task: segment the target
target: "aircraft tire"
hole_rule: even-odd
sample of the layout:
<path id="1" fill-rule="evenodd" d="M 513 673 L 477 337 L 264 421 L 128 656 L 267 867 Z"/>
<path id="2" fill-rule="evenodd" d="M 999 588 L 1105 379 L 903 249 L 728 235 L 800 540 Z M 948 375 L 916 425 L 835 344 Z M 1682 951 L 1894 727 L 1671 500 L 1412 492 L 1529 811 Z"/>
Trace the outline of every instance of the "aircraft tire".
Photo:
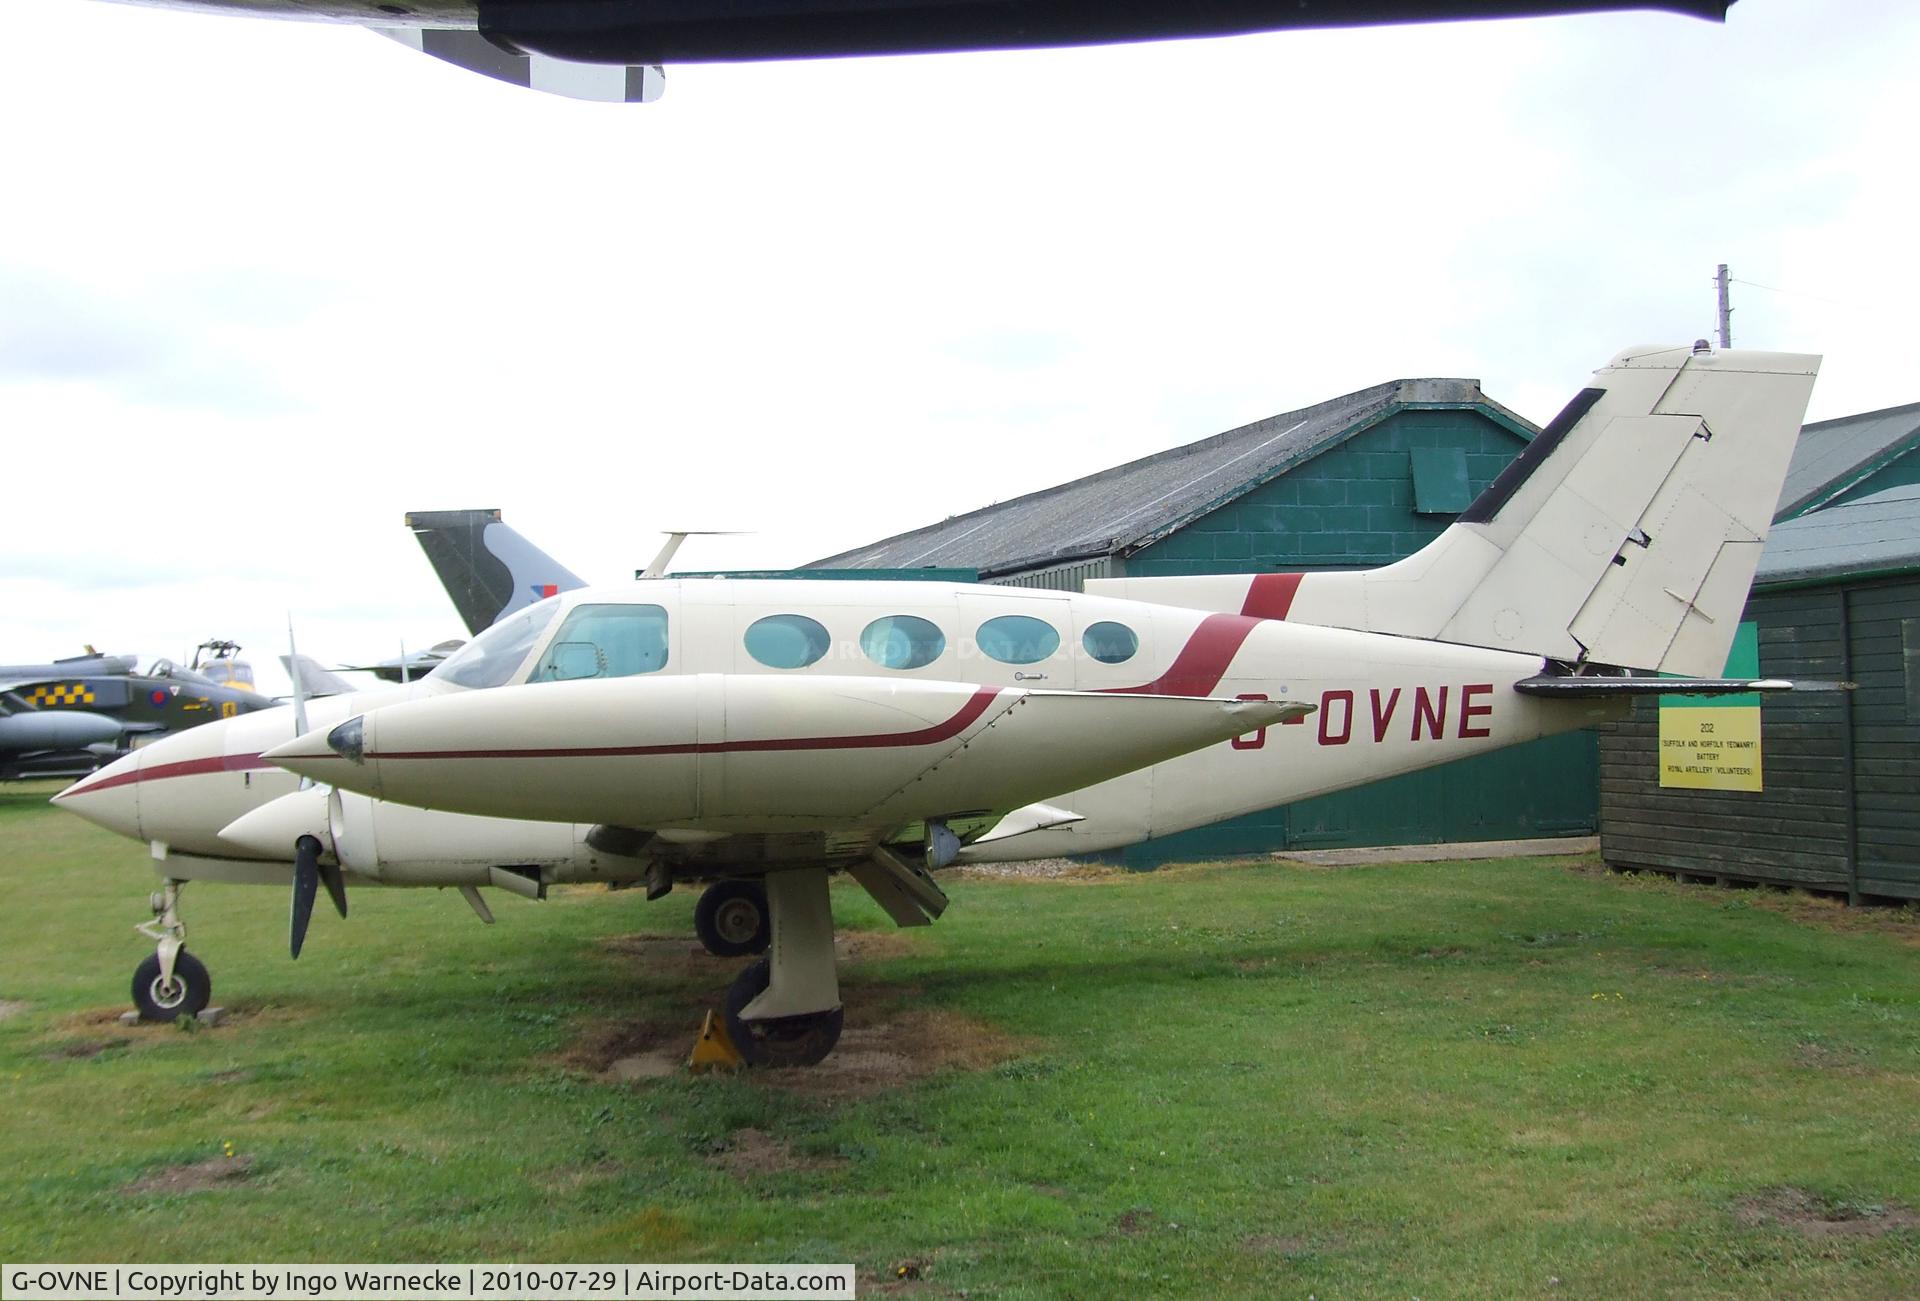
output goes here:
<path id="1" fill-rule="evenodd" d="M 743 1021 L 739 1012 L 770 985 L 770 961 L 763 958 L 744 969 L 730 986 L 725 1005 L 727 1031 L 735 1047 L 751 1066 L 792 1067 L 817 1065 L 829 1055 L 841 1035 L 844 1017 L 843 1009 L 769 1020 Z"/>
<path id="2" fill-rule="evenodd" d="M 162 983 L 159 955 L 151 954 L 137 967 L 132 983 L 132 996 L 142 1021 L 171 1022 L 181 1018 L 195 1016 L 207 1006 L 211 995 L 210 976 L 204 964 L 183 949 L 176 954 L 173 985 L 170 989 Z"/>
<path id="3" fill-rule="evenodd" d="M 721 957 L 733 957 L 765 952 L 770 942 L 770 910 L 764 887 L 756 881 L 722 880 L 708 886 L 697 903 L 694 920 L 698 937 L 708 953 Z"/>

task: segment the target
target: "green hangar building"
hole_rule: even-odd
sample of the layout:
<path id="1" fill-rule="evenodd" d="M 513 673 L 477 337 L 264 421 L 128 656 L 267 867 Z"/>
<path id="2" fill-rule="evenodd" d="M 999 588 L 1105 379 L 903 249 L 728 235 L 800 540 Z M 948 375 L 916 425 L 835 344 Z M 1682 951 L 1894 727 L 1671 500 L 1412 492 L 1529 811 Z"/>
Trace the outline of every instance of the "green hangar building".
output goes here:
<path id="1" fill-rule="evenodd" d="M 1405 558 L 1438 535 L 1535 435 L 1536 427 L 1485 395 L 1475 379 L 1402 379 L 1283 414 L 814 562 L 805 569 L 915 571 L 931 567 L 976 571 L 984 582 L 1079 591 L 1090 578 L 1370 568 Z M 1597 752 L 1594 734 L 1580 731 L 1138 845 L 1116 854 L 1131 866 L 1299 849 L 1589 835 L 1597 831 Z"/>

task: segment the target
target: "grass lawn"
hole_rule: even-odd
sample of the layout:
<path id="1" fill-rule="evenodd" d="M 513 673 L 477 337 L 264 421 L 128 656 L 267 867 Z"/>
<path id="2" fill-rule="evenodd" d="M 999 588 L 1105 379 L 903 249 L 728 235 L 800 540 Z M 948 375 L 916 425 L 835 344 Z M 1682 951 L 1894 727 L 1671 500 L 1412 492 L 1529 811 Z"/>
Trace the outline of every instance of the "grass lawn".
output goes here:
<path id="1" fill-rule="evenodd" d="M 1064 880 L 953 880 L 954 907 L 936 927 L 897 933 L 855 887 L 836 885 L 849 1031 L 826 1069 L 717 1078 L 646 1074 L 685 1048 L 737 965 L 691 953 L 691 891 L 648 905 L 637 891 L 562 890 L 541 906 L 496 896 L 497 927 L 481 927 L 454 892 L 355 890 L 347 922 L 321 905 L 301 961 L 286 958 L 286 897 L 261 887 L 190 886 L 183 914 L 230 1022 L 200 1030 L 119 1026 L 154 878 L 143 850 L 46 807 L 46 784 L 0 787 L 0 867 L 6 888 L 0 1007 L 0 1259 L 12 1261 L 855 1261 L 865 1296 L 1920 1296 L 1920 916 L 1610 875 L 1577 860 L 1538 860 L 1320 870 L 1246 864 Z"/>

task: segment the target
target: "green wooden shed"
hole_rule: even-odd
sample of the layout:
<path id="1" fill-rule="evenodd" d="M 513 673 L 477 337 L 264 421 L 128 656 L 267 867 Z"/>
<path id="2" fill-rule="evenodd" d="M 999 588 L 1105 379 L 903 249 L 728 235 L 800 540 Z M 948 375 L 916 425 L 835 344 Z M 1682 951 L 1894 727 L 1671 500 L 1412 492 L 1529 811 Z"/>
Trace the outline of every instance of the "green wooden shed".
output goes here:
<path id="1" fill-rule="evenodd" d="M 1658 783 L 1658 710 L 1647 700 L 1626 721 L 1601 729 L 1601 829 L 1603 858 L 1617 868 L 1650 868 L 1692 878 L 1798 886 L 1861 898 L 1920 899 L 1920 484 L 1892 486 L 1774 524 L 1744 616 L 1757 625 L 1760 674 L 1811 682 L 1853 682 L 1858 689 L 1806 691 L 1768 698 L 1762 708 L 1762 791 L 1664 789 Z"/>
<path id="2" fill-rule="evenodd" d="M 1489 397 L 1470 379 L 1402 379 L 1334 398 L 814 562 L 808 569 L 959 567 L 977 571 L 982 581 L 1078 591 L 1093 578 L 1365 568 L 1404 558 L 1438 535 L 1533 437 L 1537 428 Z M 1593 735 L 1582 731 L 1133 846 L 1120 855 L 1131 866 L 1299 849 L 1583 835 L 1596 831 L 1597 751 Z"/>

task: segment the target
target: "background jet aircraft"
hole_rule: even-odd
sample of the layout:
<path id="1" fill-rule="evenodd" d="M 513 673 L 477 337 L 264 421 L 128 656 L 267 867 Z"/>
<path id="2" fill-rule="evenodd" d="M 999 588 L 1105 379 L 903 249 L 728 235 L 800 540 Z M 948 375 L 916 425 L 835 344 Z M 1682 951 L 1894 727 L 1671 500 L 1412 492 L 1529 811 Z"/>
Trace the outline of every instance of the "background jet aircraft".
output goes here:
<path id="1" fill-rule="evenodd" d="M 494 624 L 422 682 L 233 720 L 146 747 L 55 797 L 60 806 L 154 847 L 158 947 L 134 976 L 142 1013 L 164 1019 L 205 1005 L 211 981 L 184 950 L 178 889 L 193 878 L 292 885 L 295 954 L 321 883 L 344 916 L 349 883 L 457 886 L 485 920 L 484 885 L 536 898 L 555 881 L 646 882 L 653 897 L 682 881 L 724 879 L 701 900 L 701 936 L 719 952 L 754 947 L 757 916 L 770 922 L 769 957 L 739 975 L 726 998 L 730 1032 L 750 1060 L 788 1065 L 820 1060 L 841 1029 L 827 876 L 845 870 L 902 926 L 929 923 L 947 904 L 930 868 L 1112 848 L 1618 717 L 1633 693 L 1784 689 L 1791 684 L 1718 681 L 1807 403 L 1817 358 L 1701 348 L 1623 352 L 1438 539 L 1410 559 L 1371 571 L 1114 581 L 1086 594 L 984 585 L 806 580 L 664 580 L 550 596 Z M 763 882 L 764 908 L 740 879 Z"/>
<path id="2" fill-rule="evenodd" d="M 989 3 L 942 0 L 768 0 L 747 6 L 708 0 L 666 6 L 648 0 L 224 0 L 129 0 L 138 3 L 304 19 L 329 19 L 366 25 L 425 53 L 502 81 L 581 99 L 634 102 L 656 99 L 664 87 L 661 63 L 783 59 L 1043 47 L 1224 36 L 1288 29 L 1548 15 L 1631 9 L 1659 9 L 1706 18 L 1723 18 L 1732 0 L 1214 0 L 1207 4 L 1119 4 L 1104 0 L 999 0 Z"/>
<path id="3" fill-rule="evenodd" d="M 0 780 L 84 774 L 117 757 L 137 740 L 271 706 L 275 702 L 253 691 L 253 675 L 233 642 L 211 641 L 198 648 L 192 664 L 184 668 L 164 658 L 137 674 L 133 657 L 90 654 L 39 665 L 0 666 Z"/>

